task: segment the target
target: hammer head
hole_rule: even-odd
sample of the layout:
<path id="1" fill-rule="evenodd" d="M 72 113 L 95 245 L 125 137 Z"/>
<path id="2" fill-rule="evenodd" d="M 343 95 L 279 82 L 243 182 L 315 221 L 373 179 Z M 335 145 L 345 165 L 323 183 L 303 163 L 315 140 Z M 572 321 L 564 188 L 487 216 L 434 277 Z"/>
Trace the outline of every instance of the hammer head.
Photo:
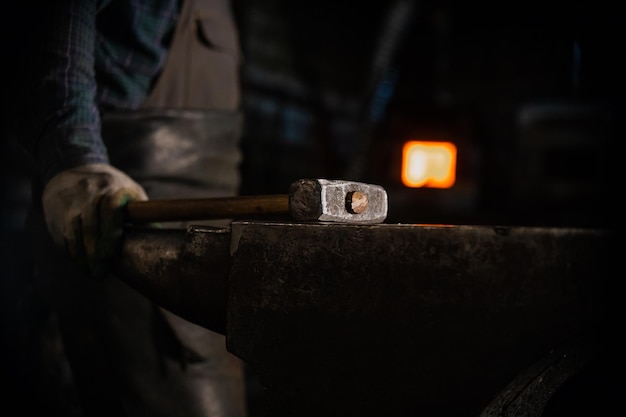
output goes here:
<path id="1" fill-rule="evenodd" d="M 388 203 L 386 190 L 382 186 L 342 180 L 310 179 L 301 179 L 291 184 L 289 192 L 289 206 L 292 217 L 301 221 L 321 221 L 347 223 L 359 223 L 368 224 L 381 223 L 386 219 Z"/>

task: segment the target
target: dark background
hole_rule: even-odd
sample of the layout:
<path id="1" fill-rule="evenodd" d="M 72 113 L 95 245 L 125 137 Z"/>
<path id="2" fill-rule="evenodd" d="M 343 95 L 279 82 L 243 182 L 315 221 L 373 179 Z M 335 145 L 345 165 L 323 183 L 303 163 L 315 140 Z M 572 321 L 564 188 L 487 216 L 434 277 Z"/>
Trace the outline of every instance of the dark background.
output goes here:
<path id="1" fill-rule="evenodd" d="M 396 1 L 353 4 L 327 1 L 303 2 L 274 1 L 236 1 L 241 30 L 241 41 L 245 59 L 242 73 L 246 127 L 243 142 L 245 152 L 243 194 L 284 192 L 292 180 L 307 177 L 343 178 L 382 184 L 389 192 L 389 222 L 479 223 L 572 226 L 608 226 L 614 222 L 619 155 L 617 138 L 621 136 L 622 100 L 624 64 L 620 54 L 625 15 L 601 2 L 510 2 Z M 452 140 L 458 147 L 457 184 L 450 190 L 408 189 L 400 183 L 401 146 L 407 139 Z"/>
<path id="2" fill-rule="evenodd" d="M 621 157 L 624 69 L 622 56 L 625 14 L 609 2 L 587 1 L 559 2 L 423 1 L 353 2 L 267 0 L 263 1 L 238 0 L 234 3 L 244 60 L 241 70 L 245 124 L 242 146 L 244 151 L 242 194 L 286 193 L 290 183 L 300 178 L 330 178 L 372 182 L 385 186 L 389 194 L 389 222 L 490 224 L 613 227 L 617 222 Z M 24 34 L 33 33 L 36 10 L 12 4 L 2 16 L 3 60 L 1 128 L 3 132 L 2 194 L 4 202 L 0 216 L 7 226 L 20 225 L 22 209 L 29 199 L 27 180 L 31 161 L 12 140 L 10 132 L 15 100 L 21 97 L 20 76 L 30 59 L 22 50 Z M 457 182 L 452 189 L 409 189 L 400 183 L 401 146 L 408 139 L 449 140 L 458 146 Z"/>

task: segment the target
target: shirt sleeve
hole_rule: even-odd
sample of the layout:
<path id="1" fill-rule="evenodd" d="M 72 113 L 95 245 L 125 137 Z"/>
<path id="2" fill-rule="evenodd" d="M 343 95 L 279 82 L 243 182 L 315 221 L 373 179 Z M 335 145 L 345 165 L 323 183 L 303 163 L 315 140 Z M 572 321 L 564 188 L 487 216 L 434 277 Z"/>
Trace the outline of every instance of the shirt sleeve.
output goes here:
<path id="1" fill-rule="evenodd" d="M 108 162 L 107 151 L 101 137 L 100 117 L 95 100 L 96 88 L 94 64 L 94 55 L 96 35 L 96 15 L 98 7 L 95 0 L 62 0 L 50 2 L 38 13 L 46 13 L 40 21 L 41 25 L 35 32 L 36 39 L 32 43 L 32 68 L 29 83 L 30 90 L 25 127 L 26 131 L 22 134 L 25 146 L 33 155 L 45 183 L 60 171 L 87 163 Z"/>

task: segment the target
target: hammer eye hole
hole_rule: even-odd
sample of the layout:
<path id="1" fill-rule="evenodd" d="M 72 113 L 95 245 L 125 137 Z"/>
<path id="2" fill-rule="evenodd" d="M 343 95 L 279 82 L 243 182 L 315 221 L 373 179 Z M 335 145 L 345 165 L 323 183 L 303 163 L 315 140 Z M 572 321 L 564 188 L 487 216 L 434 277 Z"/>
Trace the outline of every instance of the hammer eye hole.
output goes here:
<path id="1" fill-rule="evenodd" d="M 354 191 L 352 192 L 348 192 L 346 196 L 346 209 L 349 213 L 354 214 L 361 214 L 366 211 L 368 206 L 368 202 L 366 194 L 358 191 Z"/>

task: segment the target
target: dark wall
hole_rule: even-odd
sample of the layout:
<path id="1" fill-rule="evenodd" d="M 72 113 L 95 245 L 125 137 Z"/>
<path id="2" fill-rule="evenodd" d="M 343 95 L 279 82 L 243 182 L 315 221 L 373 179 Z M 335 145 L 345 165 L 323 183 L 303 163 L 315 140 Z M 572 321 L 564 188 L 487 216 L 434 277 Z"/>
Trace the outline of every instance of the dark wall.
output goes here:
<path id="1" fill-rule="evenodd" d="M 283 192 L 291 181 L 303 177 L 337 177 L 381 183 L 390 193 L 390 221 L 572 225 L 603 225 L 612 221 L 614 151 L 621 115 L 622 68 L 619 41 L 623 35 L 622 16 L 611 8 L 595 2 L 526 2 L 494 4 L 490 2 L 414 1 L 379 2 L 348 6 L 326 1 L 298 3 L 277 0 L 266 2 L 238 1 L 237 8 L 242 30 L 244 105 L 247 121 L 245 136 L 244 193 Z M 408 189 L 400 184 L 399 154 L 403 141 L 412 138 L 453 140 L 460 149 L 456 185 L 450 190 Z"/>

